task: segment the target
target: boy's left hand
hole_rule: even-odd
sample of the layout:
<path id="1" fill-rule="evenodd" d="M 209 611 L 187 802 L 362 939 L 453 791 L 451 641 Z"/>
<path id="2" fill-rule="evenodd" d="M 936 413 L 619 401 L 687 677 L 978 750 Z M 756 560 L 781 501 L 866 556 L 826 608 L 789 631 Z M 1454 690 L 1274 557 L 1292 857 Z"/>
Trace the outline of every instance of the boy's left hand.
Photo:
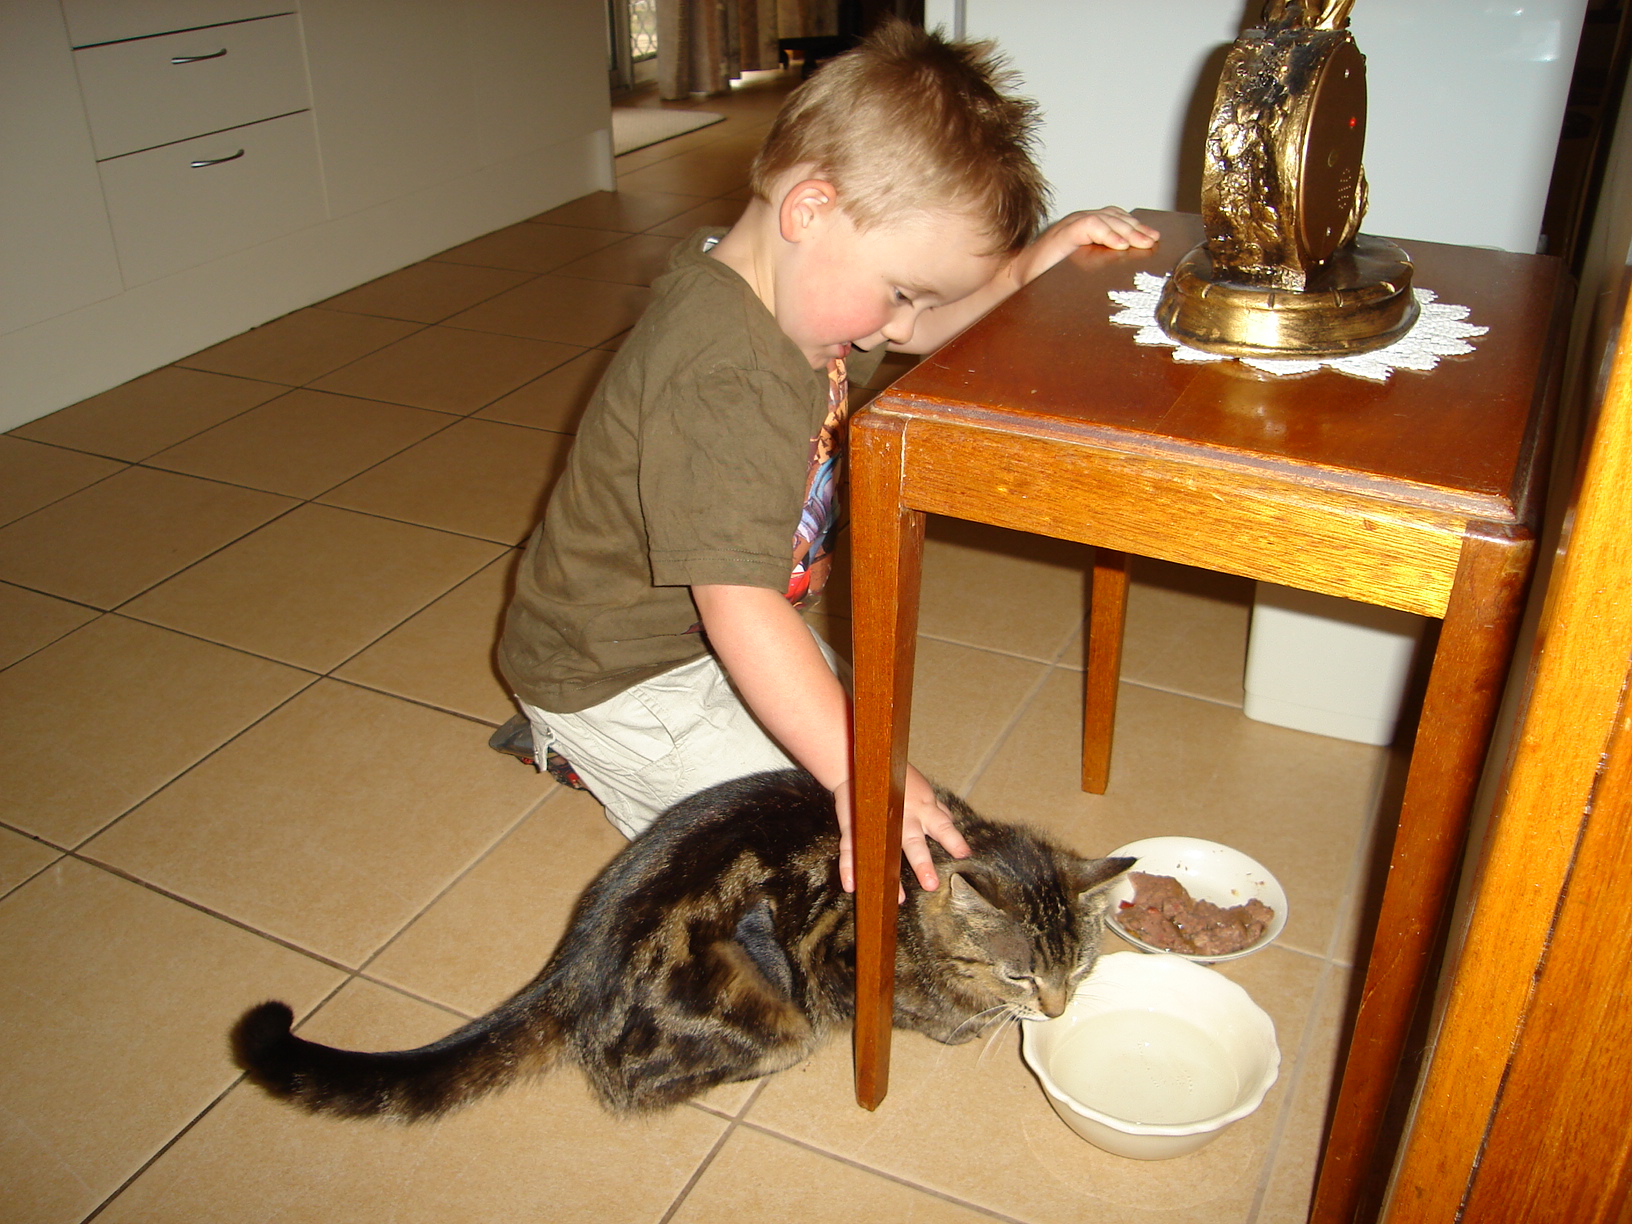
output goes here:
<path id="1" fill-rule="evenodd" d="M 1013 269 L 1018 285 L 1024 285 L 1082 246 L 1098 245 L 1120 250 L 1132 248 L 1147 249 L 1154 246 L 1159 239 L 1159 232 L 1141 222 L 1122 208 L 1110 206 L 1094 210 L 1074 212 L 1052 225 L 1030 246 L 1017 257 Z"/>
<path id="2" fill-rule="evenodd" d="M 1101 209 L 1071 213 L 1050 229 L 1062 231 L 1061 237 L 1069 240 L 1072 246 L 1099 245 L 1121 250 L 1132 247 L 1147 249 L 1155 245 L 1160 236 L 1159 232 L 1141 222 L 1120 207 L 1109 206 Z"/>

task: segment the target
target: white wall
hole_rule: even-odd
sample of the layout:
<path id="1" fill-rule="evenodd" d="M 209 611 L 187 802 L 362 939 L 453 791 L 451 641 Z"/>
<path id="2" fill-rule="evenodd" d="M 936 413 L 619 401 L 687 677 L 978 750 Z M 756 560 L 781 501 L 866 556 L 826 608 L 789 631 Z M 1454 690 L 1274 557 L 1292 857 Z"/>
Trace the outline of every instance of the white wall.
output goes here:
<path id="1" fill-rule="evenodd" d="M 1367 61 L 1370 103 L 1366 160 L 1372 203 L 1364 228 L 1370 233 L 1534 251 L 1586 0 L 1356 0 L 1350 26 Z M 1259 0 L 926 0 L 926 23 L 997 40 L 1046 112 L 1042 165 L 1056 189 L 1058 211 L 1109 204 L 1196 210 L 1202 135 L 1224 47 L 1262 11 Z"/>

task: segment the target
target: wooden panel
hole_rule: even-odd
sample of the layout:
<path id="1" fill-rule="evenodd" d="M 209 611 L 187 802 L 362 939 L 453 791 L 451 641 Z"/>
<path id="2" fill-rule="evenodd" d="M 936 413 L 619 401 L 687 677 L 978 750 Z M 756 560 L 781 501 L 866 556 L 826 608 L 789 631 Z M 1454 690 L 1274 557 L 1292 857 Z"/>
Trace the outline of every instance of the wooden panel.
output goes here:
<path id="1" fill-rule="evenodd" d="M 1623 334 L 1558 566 L 1542 614 L 1530 697 L 1502 796 L 1475 883 L 1474 899 L 1430 1063 L 1425 1073 L 1385 1219 L 1392 1224 L 1433 1224 L 1454 1218 L 1481 1153 L 1504 1080 L 1518 1071 L 1508 1060 L 1525 1024 L 1537 972 L 1545 962 L 1547 998 L 1570 986 L 1584 992 L 1613 991 L 1617 976 L 1557 978 L 1550 943 L 1558 897 L 1569 886 L 1567 909 L 1579 905 L 1572 865 L 1588 898 L 1608 880 L 1614 898 L 1604 922 L 1624 915 L 1626 864 L 1597 818 L 1577 854 L 1582 815 L 1601 798 L 1606 815 L 1626 800 L 1598 781 L 1623 693 L 1632 641 L 1632 540 L 1625 527 L 1632 515 L 1632 334 Z M 1521 1110 L 1502 1124 L 1528 1129 L 1528 1140 L 1507 1139 L 1506 1158 L 1534 1168 L 1506 1171 L 1492 1184 L 1508 1186 L 1513 1175 L 1540 1180 L 1555 1175 L 1548 1162 L 1599 1159 L 1607 1177 L 1629 1122 L 1625 1086 L 1590 1070 L 1571 1085 L 1554 1084 L 1607 1108 L 1607 1119 L 1583 1118 L 1572 1129 L 1542 1129 Z M 1543 1220 L 1585 1224 L 1596 1216 L 1510 1213 L 1480 1192 L 1484 1221 Z M 1626 957 L 1624 932 L 1611 936 L 1615 956 Z M 1570 954 L 1591 961 L 1593 949 L 1586 946 Z M 1592 927 L 1593 915 L 1578 915 L 1574 920 Z M 1567 1045 L 1590 1036 L 1579 1029 Z M 1498 1119 L 1510 1109 L 1504 1095 Z"/>
<path id="2" fill-rule="evenodd" d="M 915 508 L 1352 598 L 1434 617 L 1443 616 L 1458 560 L 1465 520 L 1347 497 L 1340 492 L 1279 484 L 1237 471 L 1184 464 L 1084 446 L 1081 463 L 1064 462 L 1059 443 L 1012 434 L 975 436 L 939 421 L 913 421 L 908 430 L 909 459 L 903 496 Z M 875 400 L 873 412 L 890 413 L 896 395 Z"/>

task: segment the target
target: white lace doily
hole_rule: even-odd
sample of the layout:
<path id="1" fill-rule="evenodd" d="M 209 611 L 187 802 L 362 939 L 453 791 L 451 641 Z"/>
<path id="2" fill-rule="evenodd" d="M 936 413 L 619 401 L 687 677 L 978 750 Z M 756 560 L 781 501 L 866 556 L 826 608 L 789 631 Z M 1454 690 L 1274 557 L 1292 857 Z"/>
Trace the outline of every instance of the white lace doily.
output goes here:
<path id="1" fill-rule="evenodd" d="M 1468 354 L 1474 350 L 1468 339 L 1487 333 L 1487 327 L 1465 323 L 1469 307 L 1438 303 L 1433 291 L 1414 287 L 1413 291 L 1420 308 L 1418 320 L 1404 336 L 1389 346 L 1362 354 L 1330 358 L 1235 358 L 1244 364 L 1272 375 L 1298 375 L 1326 367 L 1348 375 L 1384 383 L 1394 369 L 1433 370 L 1441 356 Z M 1112 317 L 1111 323 L 1140 328 L 1134 339 L 1136 344 L 1172 347 L 1174 360 L 1182 362 L 1214 362 L 1232 358 L 1191 348 L 1167 335 L 1156 321 L 1154 313 L 1167 277 L 1138 271 L 1133 290 L 1110 290 L 1109 297 L 1123 309 Z"/>

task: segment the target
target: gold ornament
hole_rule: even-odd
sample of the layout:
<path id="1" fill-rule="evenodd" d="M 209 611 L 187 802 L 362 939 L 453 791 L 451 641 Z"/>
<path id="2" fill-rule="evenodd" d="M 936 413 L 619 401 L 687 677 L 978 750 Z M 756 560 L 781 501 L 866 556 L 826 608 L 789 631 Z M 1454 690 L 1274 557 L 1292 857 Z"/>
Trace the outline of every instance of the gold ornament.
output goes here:
<path id="1" fill-rule="evenodd" d="M 1407 332 L 1417 317 L 1409 256 L 1393 242 L 1357 233 L 1368 202 L 1362 159 L 1366 117 L 1365 61 L 1346 26 L 1352 0 L 1266 0 L 1260 26 L 1243 32 L 1226 58 L 1209 127 L 1202 187 L 1202 217 L 1207 240 L 1180 260 L 1165 288 L 1155 316 L 1166 333 L 1190 347 L 1238 356 L 1342 356 L 1385 347 Z"/>

